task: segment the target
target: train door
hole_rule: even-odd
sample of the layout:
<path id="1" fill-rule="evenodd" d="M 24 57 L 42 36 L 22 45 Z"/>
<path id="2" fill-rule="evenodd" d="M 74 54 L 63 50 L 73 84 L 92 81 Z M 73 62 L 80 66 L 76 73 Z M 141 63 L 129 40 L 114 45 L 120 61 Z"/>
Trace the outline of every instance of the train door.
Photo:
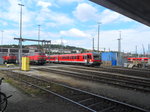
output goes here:
<path id="1" fill-rule="evenodd" d="M 55 57 L 56 63 L 59 63 L 59 58 L 62 58 L 58 56 Z"/>
<path id="2" fill-rule="evenodd" d="M 92 58 L 90 54 L 88 55 L 87 56 L 87 64 L 89 64 L 90 63 Z"/>
<path id="3" fill-rule="evenodd" d="M 87 57 L 89 56 L 85 55 L 83 56 L 84 60 L 84 63 L 87 64 L 88 64 L 88 60 Z"/>

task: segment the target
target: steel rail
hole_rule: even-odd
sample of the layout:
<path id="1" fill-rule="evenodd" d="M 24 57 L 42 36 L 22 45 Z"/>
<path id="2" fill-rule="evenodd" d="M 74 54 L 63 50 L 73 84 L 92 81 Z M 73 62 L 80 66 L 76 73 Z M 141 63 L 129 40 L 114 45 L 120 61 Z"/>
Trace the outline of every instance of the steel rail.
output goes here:
<path id="1" fill-rule="evenodd" d="M 95 97 L 101 98 L 106 100 L 109 101 L 119 104 L 123 106 L 130 107 L 130 108 L 138 110 L 144 112 L 149 112 L 149 110 L 144 109 L 140 107 L 135 106 L 124 102 L 119 101 L 109 98 L 108 98 L 104 96 L 99 95 L 89 92 L 79 89 L 66 85 L 54 82 L 55 81 L 50 81 L 43 79 L 39 77 L 34 77 L 30 75 L 30 76 L 29 75 L 21 74 L 23 76 L 30 77 L 35 79 L 46 82 L 55 84 L 66 88 L 81 92 L 91 95 Z M 40 88 L 45 91 L 49 92 L 57 96 L 67 100 L 68 101 L 69 101 L 78 105 L 93 112 L 98 112 L 85 106 L 81 104 L 79 104 L 79 103 L 72 100 L 63 96 L 51 91 L 44 88 L 38 87 Z M 13 75 L 8 75 L 11 77 L 17 78 Z M 11 73 L 20 74 L 20 73 L 15 72 L 11 72 Z M 34 85 L 32 86 L 39 87 L 36 85 L 32 84 Z M 24 81 L 25 82 L 29 83 L 30 82 Z M 110 106 L 109 108 L 111 109 Z"/>
<path id="2" fill-rule="evenodd" d="M 133 85 L 126 85 L 124 80 L 124 82 L 122 81 L 118 81 L 120 80 L 110 78 L 102 77 L 91 76 L 81 73 L 74 72 L 70 71 L 56 70 L 54 68 L 52 69 L 48 69 L 44 68 L 46 69 L 42 68 L 44 69 L 36 69 L 38 70 L 46 72 L 51 72 L 55 73 L 69 76 L 76 77 L 80 78 L 85 79 L 96 81 L 104 83 L 111 84 L 124 87 L 129 88 L 130 88 L 142 91 L 149 92 L 150 92 L 150 89 L 145 88 L 141 87 L 139 87 L 135 86 L 135 83 L 133 87 Z M 116 81 L 121 83 L 121 84 L 114 82 L 111 81 Z"/>
<path id="3" fill-rule="evenodd" d="M 142 70 L 143 71 L 139 70 L 132 69 L 118 68 L 104 67 L 92 67 L 78 66 L 71 66 L 75 68 L 80 68 L 92 70 L 101 71 L 108 71 L 117 73 L 121 73 L 126 75 L 130 75 L 128 74 L 141 77 L 149 77 L 150 79 L 150 76 L 147 74 L 150 74 L 150 71 L 146 71 Z"/>
<path id="4" fill-rule="evenodd" d="M 81 69 L 67 68 L 62 68 L 60 69 L 67 70 L 72 70 L 76 72 L 85 73 L 90 74 L 91 76 L 91 73 L 94 78 L 94 76 L 98 78 L 100 75 L 100 78 L 104 77 L 109 79 L 107 80 L 114 80 L 112 81 L 122 82 L 135 85 L 143 86 L 145 89 L 146 87 L 150 88 L 150 79 L 143 78 L 145 79 L 138 77 L 127 77 L 129 76 L 126 77 L 125 75 L 117 74 L 110 74 L 104 73 L 104 74 L 100 72 L 90 71 L 92 70 L 86 70 L 82 69 L 81 71 Z"/>
<path id="5" fill-rule="evenodd" d="M 86 68 L 86 70 L 81 68 L 75 69 L 77 68 L 73 68 L 69 67 L 71 68 L 61 67 L 56 67 L 58 68 L 62 69 L 60 68 L 65 69 L 69 69 L 73 70 L 71 69 L 76 70 L 81 70 L 87 72 L 88 71 L 89 72 L 96 73 L 100 73 L 108 75 L 116 76 L 119 77 L 117 76 L 121 77 L 128 78 L 132 79 L 130 78 L 135 79 L 141 81 L 143 80 L 148 81 L 149 85 L 150 83 L 150 79 L 142 77 L 136 76 L 131 76 L 123 74 L 118 73 L 114 73 L 99 71 L 87 70 Z"/>

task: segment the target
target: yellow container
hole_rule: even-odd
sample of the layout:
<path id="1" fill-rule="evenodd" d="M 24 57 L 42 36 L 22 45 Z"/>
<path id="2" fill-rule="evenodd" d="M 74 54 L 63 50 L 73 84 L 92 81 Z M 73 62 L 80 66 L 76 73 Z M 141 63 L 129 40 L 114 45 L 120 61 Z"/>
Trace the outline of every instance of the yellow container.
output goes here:
<path id="1" fill-rule="evenodd" d="M 30 69 L 30 65 L 29 64 L 30 60 L 29 62 L 29 57 L 22 57 L 22 70 L 25 71 L 29 71 Z"/>

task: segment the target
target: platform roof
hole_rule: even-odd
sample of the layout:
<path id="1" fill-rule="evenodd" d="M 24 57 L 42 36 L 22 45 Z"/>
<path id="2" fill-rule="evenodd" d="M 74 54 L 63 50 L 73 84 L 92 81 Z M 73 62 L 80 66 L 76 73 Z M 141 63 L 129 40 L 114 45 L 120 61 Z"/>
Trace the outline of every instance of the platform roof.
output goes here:
<path id="1" fill-rule="evenodd" d="M 150 0 L 89 0 L 91 1 L 101 5 L 112 10 L 122 14 L 126 16 L 142 23 L 148 26 L 150 26 Z"/>

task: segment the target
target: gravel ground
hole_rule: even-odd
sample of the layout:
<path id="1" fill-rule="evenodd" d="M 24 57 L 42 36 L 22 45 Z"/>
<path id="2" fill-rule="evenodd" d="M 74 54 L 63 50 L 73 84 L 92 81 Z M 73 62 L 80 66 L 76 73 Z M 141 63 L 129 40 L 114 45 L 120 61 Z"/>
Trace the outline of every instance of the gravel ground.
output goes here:
<path id="1" fill-rule="evenodd" d="M 48 79 L 60 82 L 70 85 L 74 87 L 80 88 L 84 90 L 91 91 L 98 94 L 112 98 L 122 101 L 127 102 L 134 105 L 139 105 L 137 106 L 143 107 L 150 110 L 150 95 L 149 93 L 137 92 L 139 91 L 124 89 L 120 88 L 105 84 L 93 82 L 94 81 L 87 81 L 79 79 L 66 76 L 64 76 L 57 74 L 36 71 L 37 70 L 33 70 L 28 72 L 29 73 L 33 75 L 40 76 L 44 77 Z"/>
<path id="2" fill-rule="evenodd" d="M 8 95 L 14 95 L 9 99 L 8 104 L 8 106 L 6 112 L 87 112 L 76 105 L 73 104 L 69 102 L 63 100 L 59 98 L 52 95 L 51 95 L 47 97 L 37 97 L 25 94 L 12 86 L 11 85 L 7 83 L 3 83 L 2 86 L 2 92 L 6 93 Z"/>

